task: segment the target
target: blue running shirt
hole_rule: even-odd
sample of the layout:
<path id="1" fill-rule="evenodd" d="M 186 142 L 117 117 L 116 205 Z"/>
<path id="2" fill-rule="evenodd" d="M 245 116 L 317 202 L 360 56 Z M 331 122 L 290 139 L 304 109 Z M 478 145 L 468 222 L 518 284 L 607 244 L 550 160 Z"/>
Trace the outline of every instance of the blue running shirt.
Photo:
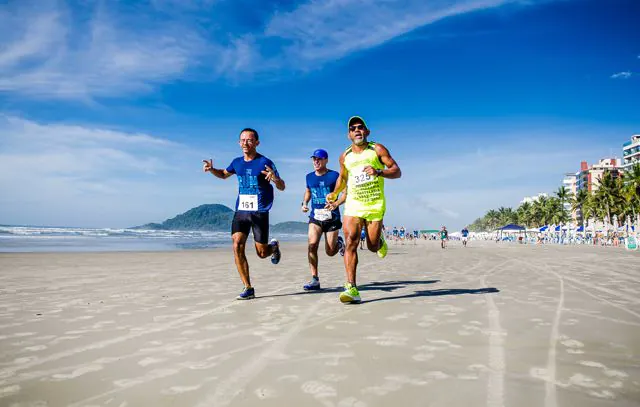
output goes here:
<path id="1" fill-rule="evenodd" d="M 333 191 L 340 174 L 333 170 L 329 170 L 323 176 L 317 176 L 314 171 L 306 175 L 306 185 L 311 192 L 311 211 L 309 217 L 321 221 L 334 221 L 340 219 L 340 212 L 338 208 L 330 212 L 324 210 L 326 203 L 326 195 Z"/>
<path id="2" fill-rule="evenodd" d="M 239 188 L 235 211 L 262 212 L 267 212 L 271 209 L 274 197 L 274 190 L 271 184 L 261 172 L 266 170 L 265 166 L 268 166 L 274 170 L 275 174 L 279 177 L 278 171 L 272 161 L 258 153 L 254 159 L 247 162 L 242 156 L 234 159 L 226 169 L 228 173 L 236 174 L 238 178 Z"/>

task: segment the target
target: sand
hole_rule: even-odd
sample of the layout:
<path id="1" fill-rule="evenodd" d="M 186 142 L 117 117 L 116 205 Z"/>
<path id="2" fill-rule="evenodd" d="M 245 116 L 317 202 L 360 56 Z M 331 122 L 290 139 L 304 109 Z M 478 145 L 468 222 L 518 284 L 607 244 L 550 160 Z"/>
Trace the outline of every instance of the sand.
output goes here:
<path id="1" fill-rule="evenodd" d="M 455 243 L 442 251 L 434 241 L 420 245 L 391 245 L 389 256 L 382 261 L 370 252 L 361 252 L 359 282 L 363 304 L 343 306 L 336 297 L 345 277 L 341 257 L 320 256 L 321 293 L 304 293 L 300 287 L 309 278 L 305 244 L 283 244 L 283 260 L 277 267 L 251 253 L 249 258 L 257 299 L 250 301 L 235 301 L 242 287 L 229 249 L 151 253 L 0 254 L 0 406 L 255 406 L 449 406 L 640 406 L 640 252 L 628 252 L 620 248 L 536 246 L 472 242 L 467 250 Z"/>

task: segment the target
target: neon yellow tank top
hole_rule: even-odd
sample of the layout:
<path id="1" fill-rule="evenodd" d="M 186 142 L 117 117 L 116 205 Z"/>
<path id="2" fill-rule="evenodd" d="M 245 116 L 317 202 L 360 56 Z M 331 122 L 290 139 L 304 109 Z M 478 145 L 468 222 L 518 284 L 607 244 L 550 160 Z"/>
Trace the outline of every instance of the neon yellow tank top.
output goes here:
<path id="1" fill-rule="evenodd" d="M 367 175 L 363 170 L 365 166 L 370 166 L 376 169 L 384 169 L 385 167 L 380 161 L 375 150 L 376 142 L 369 142 L 365 150 L 359 153 L 353 152 L 351 146 L 345 150 L 344 165 L 348 172 L 347 191 L 347 198 L 345 204 L 345 215 L 363 217 L 369 214 L 384 214 L 386 207 L 384 193 L 384 178 L 382 177 Z"/>

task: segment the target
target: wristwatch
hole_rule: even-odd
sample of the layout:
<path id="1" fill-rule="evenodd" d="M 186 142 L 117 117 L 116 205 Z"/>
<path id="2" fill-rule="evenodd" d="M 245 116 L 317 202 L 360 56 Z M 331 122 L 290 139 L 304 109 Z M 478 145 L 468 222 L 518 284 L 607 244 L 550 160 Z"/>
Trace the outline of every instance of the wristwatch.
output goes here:
<path id="1" fill-rule="evenodd" d="M 376 175 L 379 176 L 381 176 L 383 172 L 383 170 L 379 169 L 376 170 Z"/>

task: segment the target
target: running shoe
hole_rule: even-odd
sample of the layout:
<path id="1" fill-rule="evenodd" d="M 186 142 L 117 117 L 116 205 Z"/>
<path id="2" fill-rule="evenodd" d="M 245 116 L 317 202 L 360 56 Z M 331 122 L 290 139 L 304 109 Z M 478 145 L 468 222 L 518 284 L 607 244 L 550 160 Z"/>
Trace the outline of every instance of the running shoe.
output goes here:
<path id="1" fill-rule="evenodd" d="M 388 250 L 388 246 L 386 241 L 383 235 L 381 233 L 380 239 L 381 245 L 377 252 L 378 257 L 380 258 L 384 258 L 387 256 Z"/>
<path id="2" fill-rule="evenodd" d="M 312 278 L 312 280 L 303 286 L 303 288 L 305 291 L 309 291 L 320 290 L 321 288 L 320 283 L 318 278 Z"/>
<path id="3" fill-rule="evenodd" d="M 274 246 L 273 252 L 271 258 L 272 265 L 273 264 L 278 264 L 281 258 L 281 253 L 279 248 L 279 244 L 278 240 L 274 238 L 270 241 L 269 245 Z"/>
<path id="4" fill-rule="evenodd" d="M 340 294 L 339 298 L 341 302 L 346 304 L 350 303 L 351 304 L 360 303 L 361 301 L 357 287 L 349 283 L 345 283 L 345 290 Z"/>
<path id="5" fill-rule="evenodd" d="M 339 254 L 342 256 L 344 256 L 345 252 L 345 244 L 343 238 L 340 236 L 339 235 L 337 239 L 339 248 Z"/>
<path id="6" fill-rule="evenodd" d="M 238 295 L 237 300 L 245 300 L 254 299 L 255 297 L 255 293 L 254 288 L 250 287 L 245 287 L 243 291 Z"/>

